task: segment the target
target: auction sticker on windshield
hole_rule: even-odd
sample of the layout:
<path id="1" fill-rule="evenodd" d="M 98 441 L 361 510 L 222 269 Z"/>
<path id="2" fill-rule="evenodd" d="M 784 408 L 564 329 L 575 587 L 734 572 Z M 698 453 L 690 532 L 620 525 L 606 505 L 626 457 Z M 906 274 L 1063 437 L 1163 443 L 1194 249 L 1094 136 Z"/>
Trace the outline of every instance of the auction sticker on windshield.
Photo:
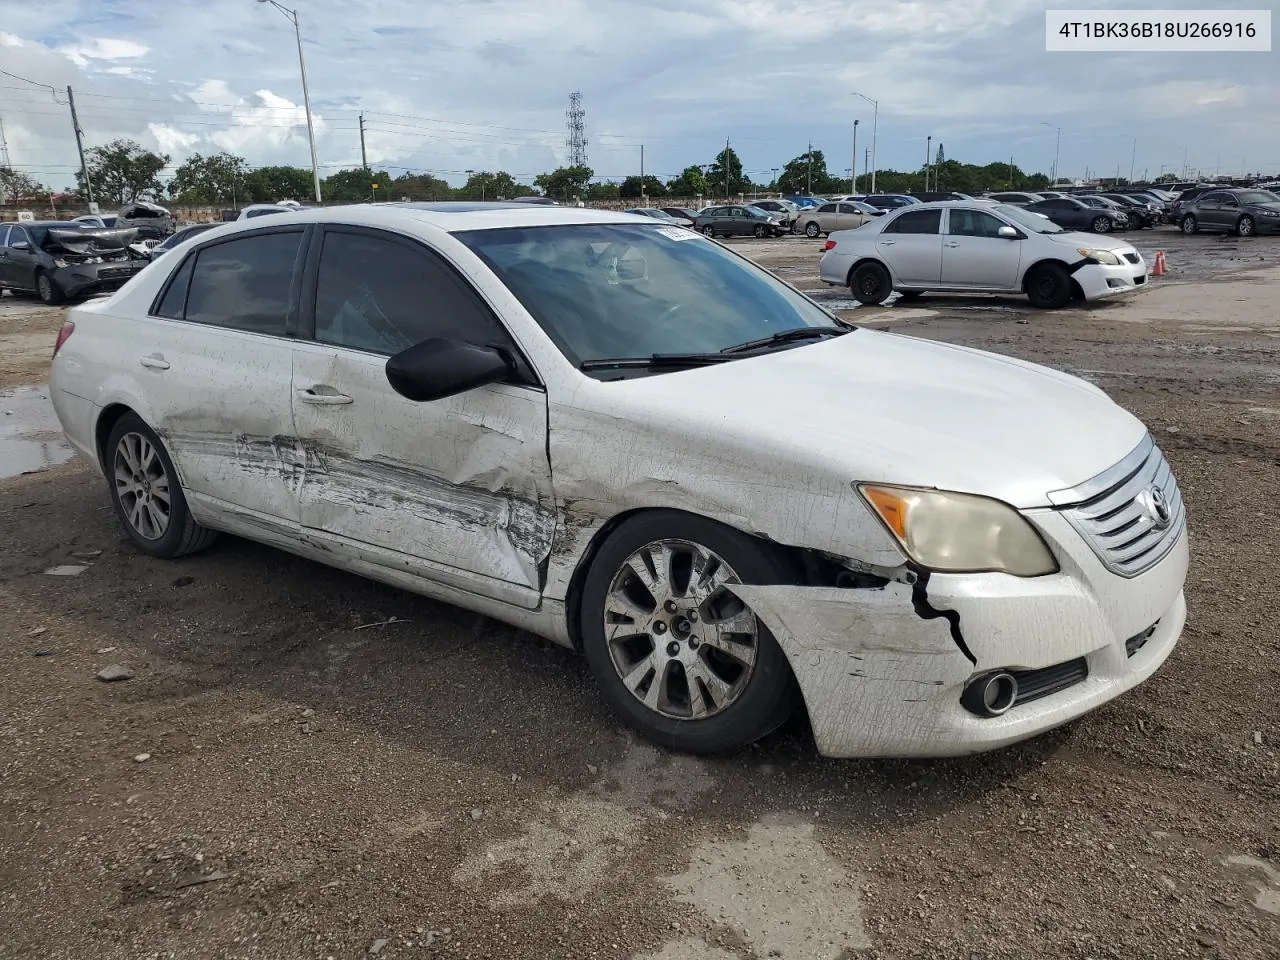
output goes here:
<path id="1" fill-rule="evenodd" d="M 658 227 L 657 232 L 673 240 L 680 241 L 694 239 L 701 239 L 701 235 L 692 231 L 679 227 Z"/>
<path id="2" fill-rule="evenodd" d="M 1272 10 L 1119 10 L 1046 10 L 1046 52 L 1271 52 Z"/>

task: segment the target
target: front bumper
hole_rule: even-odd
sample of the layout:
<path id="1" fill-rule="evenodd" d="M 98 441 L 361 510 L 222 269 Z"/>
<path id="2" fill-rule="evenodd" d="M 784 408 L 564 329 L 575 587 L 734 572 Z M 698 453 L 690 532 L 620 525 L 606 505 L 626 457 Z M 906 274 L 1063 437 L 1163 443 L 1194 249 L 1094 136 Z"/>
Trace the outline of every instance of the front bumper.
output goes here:
<path id="1" fill-rule="evenodd" d="M 1147 284 L 1148 267 L 1141 255 L 1136 253 L 1137 263 L 1126 261 L 1118 265 L 1108 265 L 1093 263 L 1086 263 L 1076 269 L 1072 275 L 1080 287 L 1086 302 L 1129 292 Z"/>
<path id="2" fill-rule="evenodd" d="M 966 755 L 998 748 L 1044 733 L 1091 711 L 1149 678 L 1169 656 L 1183 630 L 1187 611 L 1183 593 L 1188 561 L 1187 532 L 1161 561 L 1136 578 L 1110 574 L 1061 514 L 1046 510 L 1028 515 L 1055 546 L 1062 571 L 1046 577 L 1018 578 L 1003 574 L 938 575 L 914 586 L 892 582 L 881 589 L 738 585 L 730 587 L 769 627 L 787 655 L 803 695 L 818 751 L 826 757 L 934 757 Z M 961 706 L 960 695 L 969 679 L 992 670 L 1032 671 L 1065 666 L 1083 660 L 1088 676 L 1042 697 L 1019 703 L 1000 717 L 979 717 Z M 974 659 L 964 654 L 957 636 Z"/>
<path id="3" fill-rule="evenodd" d="M 141 260 L 132 260 L 92 264 L 71 264 L 53 271 L 52 277 L 66 295 L 73 298 L 85 296 L 95 293 L 113 291 L 121 287 L 146 266 L 149 261 Z"/>

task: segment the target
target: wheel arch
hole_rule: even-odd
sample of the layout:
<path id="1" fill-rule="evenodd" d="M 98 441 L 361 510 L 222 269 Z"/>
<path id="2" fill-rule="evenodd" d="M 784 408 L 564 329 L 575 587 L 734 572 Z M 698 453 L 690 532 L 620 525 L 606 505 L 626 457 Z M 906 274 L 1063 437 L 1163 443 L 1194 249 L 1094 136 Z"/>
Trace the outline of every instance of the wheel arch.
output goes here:
<path id="1" fill-rule="evenodd" d="M 846 274 L 845 286 L 851 286 L 854 272 L 861 266 L 870 263 L 881 267 L 887 271 L 890 277 L 891 283 L 896 289 L 897 279 L 891 266 L 883 260 L 873 255 L 864 255 L 856 259 L 849 268 Z"/>
<path id="2" fill-rule="evenodd" d="M 130 414 L 141 416 L 136 410 L 124 403 L 112 403 L 104 407 L 98 417 L 94 427 L 94 448 L 98 461 L 105 472 L 107 468 L 107 456 L 106 445 L 116 424 L 123 416 Z"/>
<path id="3" fill-rule="evenodd" d="M 1038 268 L 1047 265 L 1055 265 L 1061 267 L 1068 273 L 1071 290 L 1071 300 L 1076 301 L 1084 300 L 1084 291 L 1074 276 L 1075 271 L 1086 262 L 1078 260 L 1075 264 L 1069 263 L 1057 257 L 1045 256 L 1036 260 L 1025 269 L 1022 276 L 1020 287 L 1024 294 L 1029 293 L 1029 279 Z"/>

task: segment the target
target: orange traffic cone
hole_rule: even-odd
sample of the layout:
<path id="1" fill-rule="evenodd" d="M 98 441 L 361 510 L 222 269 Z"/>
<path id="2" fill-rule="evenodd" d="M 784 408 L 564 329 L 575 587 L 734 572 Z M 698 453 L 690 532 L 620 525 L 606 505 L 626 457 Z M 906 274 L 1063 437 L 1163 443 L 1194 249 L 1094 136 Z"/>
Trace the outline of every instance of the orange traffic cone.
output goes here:
<path id="1" fill-rule="evenodd" d="M 1152 276 L 1164 276 L 1167 272 L 1167 265 L 1164 251 L 1156 251 L 1155 261 L 1152 272 Z"/>

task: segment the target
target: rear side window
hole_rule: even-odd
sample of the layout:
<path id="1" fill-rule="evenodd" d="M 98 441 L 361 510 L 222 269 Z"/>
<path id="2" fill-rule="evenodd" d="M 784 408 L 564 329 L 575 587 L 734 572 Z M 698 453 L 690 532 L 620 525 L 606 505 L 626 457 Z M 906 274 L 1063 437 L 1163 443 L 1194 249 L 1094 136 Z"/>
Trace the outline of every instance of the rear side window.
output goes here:
<path id="1" fill-rule="evenodd" d="M 941 210 L 933 210 L 911 211 L 900 215 L 885 227 L 883 233 L 916 234 L 938 234 L 940 230 Z"/>
<path id="2" fill-rule="evenodd" d="M 189 255 L 170 281 L 153 313 L 157 316 L 177 320 L 183 320 L 191 277 L 196 259 L 195 255 Z"/>
<path id="3" fill-rule="evenodd" d="M 299 231 L 253 235 L 208 246 L 197 252 L 190 280 L 184 316 L 187 321 L 262 334 L 284 335 L 294 273 L 303 234 Z"/>

